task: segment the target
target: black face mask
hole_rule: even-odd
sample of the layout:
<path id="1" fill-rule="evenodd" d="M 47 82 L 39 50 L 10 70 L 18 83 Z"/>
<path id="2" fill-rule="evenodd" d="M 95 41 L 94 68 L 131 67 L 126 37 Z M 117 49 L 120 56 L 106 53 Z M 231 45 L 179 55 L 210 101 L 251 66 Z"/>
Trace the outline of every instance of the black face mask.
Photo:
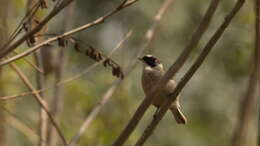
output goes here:
<path id="1" fill-rule="evenodd" d="M 144 56 L 142 59 L 148 66 L 153 67 L 157 66 L 159 64 L 159 60 L 157 58 L 153 57 Z"/>

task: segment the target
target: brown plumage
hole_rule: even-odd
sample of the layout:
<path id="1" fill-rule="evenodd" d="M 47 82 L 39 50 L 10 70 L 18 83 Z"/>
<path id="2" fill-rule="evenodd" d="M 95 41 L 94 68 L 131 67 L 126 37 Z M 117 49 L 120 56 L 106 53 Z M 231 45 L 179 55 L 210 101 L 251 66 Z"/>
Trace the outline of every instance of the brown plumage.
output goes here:
<path id="1" fill-rule="evenodd" d="M 145 95 L 149 95 L 148 94 L 151 90 L 157 83 L 164 74 L 165 72 L 163 68 L 163 66 L 157 58 L 151 55 L 147 55 L 140 59 L 144 62 L 144 64 L 142 76 L 142 85 Z M 170 80 L 166 85 L 163 90 L 161 94 L 157 97 L 156 96 L 152 104 L 157 107 L 160 107 L 169 94 L 173 91 L 176 86 L 176 84 L 174 80 Z M 171 106 L 170 109 L 175 119 L 178 124 L 184 124 L 187 122 L 186 118 L 182 112 L 181 113 L 179 102 L 179 96 L 178 96 Z"/>

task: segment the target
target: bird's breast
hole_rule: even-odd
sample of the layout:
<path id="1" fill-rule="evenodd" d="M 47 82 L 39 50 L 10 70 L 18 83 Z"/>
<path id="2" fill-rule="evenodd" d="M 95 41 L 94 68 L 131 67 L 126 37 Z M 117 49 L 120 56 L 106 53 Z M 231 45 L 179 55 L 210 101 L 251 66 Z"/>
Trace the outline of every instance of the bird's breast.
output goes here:
<path id="1" fill-rule="evenodd" d="M 142 76 L 142 85 L 145 95 L 147 96 L 156 85 L 163 75 L 163 72 L 150 71 L 144 70 Z M 169 94 L 173 91 L 176 85 L 177 84 L 173 81 L 175 80 L 170 80 L 166 85 L 163 90 L 161 94 L 154 98 L 153 104 L 158 107 L 161 106 L 166 99 Z"/>

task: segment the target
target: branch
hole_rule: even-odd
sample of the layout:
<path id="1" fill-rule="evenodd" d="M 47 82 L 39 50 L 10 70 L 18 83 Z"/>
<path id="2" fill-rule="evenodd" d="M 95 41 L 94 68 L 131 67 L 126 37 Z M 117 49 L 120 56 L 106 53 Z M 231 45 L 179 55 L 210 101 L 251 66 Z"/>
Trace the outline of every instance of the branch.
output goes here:
<path id="1" fill-rule="evenodd" d="M 188 58 L 192 50 L 198 43 L 204 33 L 208 27 L 208 26 L 213 15 L 217 7 L 219 0 L 212 0 L 212 1 L 207 11 L 200 24 L 195 32 L 192 36 L 191 40 L 187 46 L 184 49 L 180 56 L 177 60 L 170 68 L 165 75 L 151 91 L 151 92 L 142 102 L 131 119 L 128 124 L 114 143 L 113 146 L 119 146 L 123 145 L 135 128 L 147 109 L 150 105 L 154 97 L 156 97 L 162 90 L 165 85 L 177 72 Z"/>
<path id="2" fill-rule="evenodd" d="M 67 145 L 67 144 L 66 140 L 58 126 L 58 124 L 57 124 L 49 111 L 48 106 L 46 102 L 47 101 L 44 101 L 40 95 L 41 94 L 35 93 L 34 96 L 36 100 L 39 104 L 45 111 L 53 125 L 57 131 L 57 132 L 61 138 L 62 141 L 65 146 Z M 29 90 L 34 91 L 35 91 L 34 87 L 33 86 L 30 82 L 28 78 L 25 75 L 16 65 L 12 64 L 10 64 L 12 68 L 18 75 L 27 87 Z"/>
<path id="3" fill-rule="evenodd" d="M 234 7 L 233 8 L 227 16 L 226 16 L 224 21 L 211 38 L 208 42 L 204 48 L 201 53 L 193 64 L 183 77 L 175 89 L 174 92 L 172 92 L 159 110 L 155 117 L 145 130 L 145 131 L 138 141 L 137 140 L 136 146 L 142 146 L 148 138 L 152 133 L 170 106 L 171 106 L 172 102 L 176 100 L 176 98 L 194 74 L 202 64 L 204 60 L 205 60 L 209 53 L 220 38 L 225 30 L 227 28 L 231 21 L 240 9 L 244 3 L 244 0 L 238 0 Z"/>
<path id="4" fill-rule="evenodd" d="M 86 29 L 102 23 L 103 22 L 118 12 L 127 7 L 138 1 L 139 0 L 135 0 L 127 1 L 129 0 L 124 0 L 121 4 L 111 11 L 105 15 L 89 23 L 62 34 L 51 38 L 45 41 L 40 43 L 37 45 L 33 47 L 28 49 L 20 54 L 12 57 L 1 62 L 0 63 L 0 67 L 14 61 L 30 54 L 35 51 L 39 49 L 43 46 L 47 45 L 62 38 L 64 38 L 72 35 L 78 32 L 82 31 Z M 15 44 L 1 52 L 0 53 L 0 58 L 1 58 L 16 48 L 21 43 L 16 43 L 18 44 Z M 40 26 L 41 23 L 36 27 Z M 29 36 L 25 37 L 28 38 Z M 23 42 L 22 40 L 21 44 Z M 33 33 L 34 34 L 37 32 Z M 4 51 L 7 50 L 9 51 Z M 69 0 L 71 1 L 73 0 Z"/>

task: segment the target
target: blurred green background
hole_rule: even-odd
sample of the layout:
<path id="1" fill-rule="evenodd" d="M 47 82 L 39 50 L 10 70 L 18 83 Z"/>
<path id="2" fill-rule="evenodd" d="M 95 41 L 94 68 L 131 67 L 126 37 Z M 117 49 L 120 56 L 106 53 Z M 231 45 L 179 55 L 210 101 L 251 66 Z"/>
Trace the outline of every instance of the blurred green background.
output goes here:
<path id="1" fill-rule="evenodd" d="M 252 67 L 252 55 L 254 48 L 254 11 L 252 1 L 247 1 L 208 57 L 181 93 L 180 103 L 183 111 L 188 119 L 187 125 L 177 125 L 171 115 L 167 113 L 147 142 L 146 146 L 168 146 L 172 145 L 185 146 L 189 145 L 198 146 L 221 146 L 229 145 L 237 119 L 239 103 L 246 90 L 248 78 Z M 111 57 L 125 70 L 127 65 L 132 62 L 143 43 L 145 33 L 152 23 L 152 18 L 164 0 L 141 0 L 120 12 L 101 24 L 76 34 L 76 37 L 100 49 L 104 54 L 108 54 L 124 36 L 129 30 L 133 29 L 133 33 L 120 50 Z M 140 82 L 142 67 L 140 62 L 130 75 L 125 78 L 101 112 L 86 131 L 78 145 L 83 146 L 108 146 L 115 140 L 127 123 L 144 97 Z M 206 0 L 190 0 L 180 1 L 176 0 L 163 17 L 150 47 L 152 54 L 160 58 L 167 68 L 173 63 L 188 42 L 206 10 L 210 1 Z M 73 137 L 86 117 L 97 103 L 106 90 L 116 78 L 112 76 L 111 70 L 100 65 L 89 73 L 72 82 L 65 84 L 63 103 L 59 124 L 68 140 Z M 71 19 L 72 25 L 69 29 L 88 23 L 111 10 L 121 2 L 120 0 L 109 1 L 105 0 L 76 0 L 74 15 Z M 4 102 L 5 106 L 21 120 L 37 132 L 39 121 L 39 107 L 31 95 L 21 98 Z M 196 58 L 212 34 L 221 23 L 236 1 L 221 1 L 208 30 L 186 64 L 178 73 L 175 78 L 177 82 Z M 95 62 L 83 54 L 77 53 L 72 47 L 68 47 L 68 59 L 65 71 L 65 79 L 81 72 Z M 12 32 L 24 15 L 26 7 L 26 0 L 10 0 L 6 6 L 8 33 Z M 23 92 L 27 90 L 16 74 L 7 65 L 3 70 L 5 96 Z M 26 146 L 35 145 L 21 132 L 6 122 L 8 146 Z M 152 105 L 125 145 L 134 145 L 146 126 L 152 119 L 155 109 Z M 48 33 L 63 33 L 63 27 L 64 11 L 48 24 Z M 23 70 L 33 83 L 35 83 L 35 70 L 20 59 L 17 63 Z M 249 129 L 248 142 L 249 146 L 255 145 L 256 134 L 255 119 L 252 119 Z M 51 102 L 53 90 L 47 90 L 47 100 Z M 54 75 L 50 74 L 48 78 L 48 86 L 52 86 Z M 26 50 L 28 46 L 24 45 L 18 48 L 19 52 Z M 30 55 L 27 59 L 33 59 Z"/>

